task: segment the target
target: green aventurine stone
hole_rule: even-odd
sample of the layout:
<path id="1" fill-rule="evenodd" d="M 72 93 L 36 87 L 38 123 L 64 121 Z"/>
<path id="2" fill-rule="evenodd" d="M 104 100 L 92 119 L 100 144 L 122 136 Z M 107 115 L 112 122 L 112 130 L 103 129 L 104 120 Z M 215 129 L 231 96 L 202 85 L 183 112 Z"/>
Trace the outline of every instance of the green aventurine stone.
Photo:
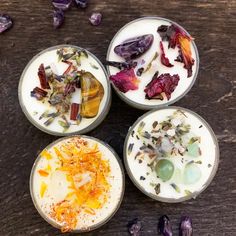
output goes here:
<path id="1" fill-rule="evenodd" d="M 155 167 L 156 172 L 158 177 L 164 181 L 164 182 L 170 180 L 174 172 L 174 166 L 172 162 L 168 160 L 164 159 L 163 159 L 159 161 L 158 162 Z"/>
<path id="2" fill-rule="evenodd" d="M 201 172 L 200 168 L 195 164 L 193 163 L 190 163 L 186 164 L 183 175 L 183 182 L 186 184 L 193 184 L 199 181 L 201 177 Z"/>
<path id="3" fill-rule="evenodd" d="M 198 157 L 200 154 L 199 146 L 197 142 L 195 142 L 193 143 L 188 145 L 187 148 L 188 151 L 187 151 L 190 156 L 194 157 Z"/>

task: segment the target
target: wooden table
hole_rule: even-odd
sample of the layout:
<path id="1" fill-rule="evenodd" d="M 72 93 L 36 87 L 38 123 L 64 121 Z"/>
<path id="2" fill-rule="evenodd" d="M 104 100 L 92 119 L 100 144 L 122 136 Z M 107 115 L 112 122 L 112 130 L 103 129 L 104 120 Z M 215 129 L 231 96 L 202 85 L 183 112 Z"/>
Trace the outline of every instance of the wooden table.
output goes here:
<path id="1" fill-rule="evenodd" d="M 29 176 L 32 165 L 38 152 L 48 144 L 57 138 L 43 133 L 30 124 L 22 112 L 18 102 L 17 88 L 21 73 L 27 63 L 35 54 L 48 47 L 59 44 L 68 43 L 86 48 L 95 54 L 104 62 L 109 42 L 120 27 L 132 20 L 142 16 L 155 15 L 171 19 L 179 23 L 189 31 L 196 40 L 200 56 L 200 70 L 196 83 L 190 92 L 182 99 L 176 105 L 191 109 L 199 114 L 209 122 L 218 137 L 220 148 L 220 163 L 218 172 L 211 185 L 197 199 L 177 204 L 168 204 L 157 202 L 148 198 L 135 187 L 127 176 L 125 196 L 121 208 L 112 220 L 98 230 L 85 235 L 128 235 L 126 225 L 128 220 L 138 217 L 143 221 L 142 235 L 157 235 L 157 220 L 163 214 L 168 214 L 172 221 L 174 231 L 174 235 L 178 235 L 178 224 L 180 216 L 187 214 L 192 217 L 194 225 L 194 235 L 200 236 L 207 235 L 217 236 L 228 235 L 236 235 L 236 144 L 236 97 L 235 93 L 236 63 L 236 0 L 198 1 L 191 1 L 187 0 L 177 1 L 162 0 L 158 1 L 132 0 L 121 1 L 113 0 L 106 1 L 96 0 L 91 0 L 88 8 L 84 11 L 73 8 L 66 13 L 66 21 L 62 28 L 58 30 L 52 29 L 52 7 L 50 1 L 46 0 L 31 1 L 1 0 L 0 5 L 0 13 L 9 13 L 14 20 L 14 28 L 0 36 L 0 96 L 1 100 L 0 113 L 1 118 L 0 193 L 0 236 L 15 235 L 61 235 L 61 233 L 53 228 L 40 217 L 33 205 L 29 191 Z M 145 112 L 130 108 L 113 93 L 113 100 L 110 112 L 104 122 L 96 129 L 88 134 L 107 142 L 117 151 L 121 158 L 124 139 L 129 128 L 136 119 Z M 99 27 L 93 27 L 88 23 L 88 18 L 93 11 L 101 11 L 104 17 L 102 23 Z"/>

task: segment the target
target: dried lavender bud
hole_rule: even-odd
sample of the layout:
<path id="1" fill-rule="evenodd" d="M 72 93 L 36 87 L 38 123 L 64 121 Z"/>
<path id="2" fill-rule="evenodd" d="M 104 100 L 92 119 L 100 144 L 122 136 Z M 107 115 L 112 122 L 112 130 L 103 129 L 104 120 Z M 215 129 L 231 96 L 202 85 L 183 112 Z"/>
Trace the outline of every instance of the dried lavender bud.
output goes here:
<path id="1" fill-rule="evenodd" d="M 88 4 L 88 0 L 74 0 L 77 6 L 81 8 L 86 8 Z"/>
<path id="2" fill-rule="evenodd" d="M 181 216 L 180 229 L 180 236 L 192 236 L 193 234 L 192 222 L 191 218 L 187 216 L 183 216 L 182 218 Z"/>
<path id="3" fill-rule="evenodd" d="M 173 234 L 171 226 L 170 221 L 167 215 L 162 215 L 164 216 L 161 216 L 159 220 L 158 227 L 159 233 L 163 235 L 164 236 L 172 236 Z"/>
<path id="4" fill-rule="evenodd" d="M 11 17 L 9 15 L 5 14 L 0 14 L 0 33 L 2 33 L 8 29 L 11 28 L 13 23 Z"/>
<path id="5" fill-rule="evenodd" d="M 137 76 L 141 76 L 144 70 L 144 68 L 142 67 L 138 69 L 136 73 Z"/>
<path id="6" fill-rule="evenodd" d="M 58 28 L 63 24 L 64 20 L 64 12 L 62 10 L 58 9 L 54 11 L 53 16 L 53 24 L 54 28 Z"/>
<path id="7" fill-rule="evenodd" d="M 100 25 L 102 18 L 102 14 L 100 13 L 93 13 L 89 19 L 90 23 L 95 26 L 96 26 Z"/>
<path id="8" fill-rule="evenodd" d="M 55 8 L 60 9 L 64 11 L 68 9 L 70 6 L 72 2 L 72 0 L 52 0 L 52 3 Z"/>
<path id="9" fill-rule="evenodd" d="M 128 232 L 131 234 L 129 235 L 136 236 L 140 236 L 140 232 L 142 227 L 141 221 L 138 220 L 138 218 L 135 218 L 135 219 L 129 222 L 128 223 L 127 228 L 128 226 Z"/>
<path id="10" fill-rule="evenodd" d="M 153 42 L 154 38 L 155 37 L 151 34 L 146 34 L 148 35 L 144 35 L 137 37 L 131 38 L 126 40 L 122 43 L 114 48 L 114 52 L 118 55 L 126 60 L 131 60 L 136 58 L 140 56 L 146 52 L 151 46 Z"/>
<path id="11" fill-rule="evenodd" d="M 137 66 L 137 62 L 133 61 L 123 62 L 107 61 L 107 65 L 115 67 L 121 70 L 135 68 Z"/>

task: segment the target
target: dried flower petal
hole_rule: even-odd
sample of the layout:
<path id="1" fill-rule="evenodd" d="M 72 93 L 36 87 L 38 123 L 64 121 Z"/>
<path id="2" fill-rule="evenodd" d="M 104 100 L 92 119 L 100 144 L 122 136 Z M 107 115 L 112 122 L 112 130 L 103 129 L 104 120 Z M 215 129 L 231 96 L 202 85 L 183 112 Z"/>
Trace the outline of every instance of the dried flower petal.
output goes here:
<path id="1" fill-rule="evenodd" d="M 125 93 L 130 90 L 136 90 L 138 89 L 138 85 L 139 81 L 135 75 L 133 68 L 128 70 L 126 69 L 119 72 L 115 75 L 110 76 L 110 79 L 113 83 L 121 92 Z"/>
<path id="2" fill-rule="evenodd" d="M 168 73 L 164 73 L 166 74 L 161 74 L 161 75 L 157 77 L 157 76 L 153 78 L 151 82 L 147 85 L 144 91 L 146 94 L 146 98 L 149 99 L 163 99 L 163 96 L 160 94 L 164 92 L 168 100 L 171 98 L 171 95 L 173 91 L 174 91 L 178 84 L 180 77 L 176 74 L 172 76 Z"/>
<path id="3" fill-rule="evenodd" d="M 38 69 L 38 75 L 40 82 L 41 88 L 46 89 L 50 89 L 50 87 L 47 80 L 44 66 L 45 65 L 41 64 Z"/>
<path id="4" fill-rule="evenodd" d="M 86 8 L 88 4 L 88 0 L 74 0 L 77 6 L 81 8 Z"/>
<path id="5" fill-rule="evenodd" d="M 166 56 L 164 50 L 163 44 L 160 40 L 161 55 L 161 63 L 166 66 L 169 67 L 173 67 L 173 66 L 170 62 L 168 58 Z"/>
<path id="6" fill-rule="evenodd" d="M 159 220 L 158 227 L 159 233 L 163 235 L 164 236 L 171 236 L 173 235 L 172 228 L 170 222 L 170 221 L 167 215 L 162 215 L 164 216 L 161 216 Z"/>
<path id="7" fill-rule="evenodd" d="M 183 216 L 181 219 L 180 226 L 180 236 L 191 236 L 193 235 L 193 231 L 192 222 L 191 218 L 187 216 Z"/>
<path id="8" fill-rule="evenodd" d="M 139 236 L 140 234 L 140 233 L 142 226 L 141 221 L 138 220 L 138 218 L 135 218 L 135 219 L 129 222 L 127 226 L 128 228 L 128 233 L 129 231 L 130 235 L 135 236 Z"/>
<path id="9" fill-rule="evenodd" d="M 13 23 L 11 17 L 9 15 L 5 14 L 0 14 L 0 33 L 2 33 L 12 27 Z"/>
<path id="10" fill-rule="evenodd" d="M 191 41 L 194 39 L 179 27 L 173 24 L 169 26 L 163 25 L 159 26 L 157 31 L 160 35 L 163 41 L 168 41 L 169 43 L 169 47 L 174 48 L 177 46 L 179 47 L 179 55 L 176 60 L 177 61 L 184 63 L 184 68 L 187 69 L 188 74 L 188 78 L 192 76 L 192 67 L 194 64 L 194 59 L 192 58 L 191 47 Z"/>
<path id="11" fill-rule="evenodd" d="M 64 20 L 64 12 L 60 9 L 56 9 L 53 13 L 53 24 L 54 28 L 58 28 L 63 24 Z"/>
<path id="12" fill-rule="evenodd" d="M 47 96 L 47 92 L 42 89 L 38 88 L 40 87 L 36 87 L 32 90 L 34 91 L 31 91 L 31 96 L 36 98 L 37 100 L 41 100 L 45 97 Z"/>
<path id="13" fill-rule="evenodd" d="M 96 26 L 100 25 L 102 18 L 102 14 L 100 13 L 92 13 L 92 14 L 89 19 L 90 23 L 95 26 Z"/>
<path id="14" fill-rule="evenodd" d="M 153 42 L 154 38 L 155 37 L 151 34 L 146 34 L 148 35 L 144 35 L 137 37 L 131 38 L 126 40 L 122 43 L 114 48 L 114 52 L 118 55 L 126 60 L 128 60 L 136 58 L 140 56 L 146 52 L 151 46 Z"/>
<path id="15" fill-rule="evenodd" d="M 52 3 L 55 8 L 65 11 L 66 10 L 69 8 L 72 2 L 72 0 L 52 0 Z"/>
<path id="16" fill-rule="evenodd" d="M 135 68 L 137 66 L 137 62 L 133 61 L 122 62 L 108 61 L 107 60 L 107 65 L 115 67 L 121 70 Z"/>
<path id="17" fill-rule="evenodd" d="M 71 109 L 70 120 L 77 120 L 78 112 L 79 114 L 79 109 L 80 105 L 76 103 L 72 103 L 71 105 Z"/>

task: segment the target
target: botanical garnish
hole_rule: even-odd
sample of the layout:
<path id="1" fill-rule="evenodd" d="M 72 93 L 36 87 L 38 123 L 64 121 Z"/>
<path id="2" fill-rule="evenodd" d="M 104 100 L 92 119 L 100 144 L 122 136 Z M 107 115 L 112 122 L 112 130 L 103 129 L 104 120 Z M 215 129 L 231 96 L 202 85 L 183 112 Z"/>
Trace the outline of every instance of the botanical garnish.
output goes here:
<path id="1" fill-rule="evenodd" d="M 110 190 L 111 186 L 109 180 L 111 173 L 109 161 L 103 158 L 103 154 L 100 150 L 97 144 L 92 144 L 80 138 L 75 138 L 75 139 L 65 142 L 59 146 L 54 146 L 50 151 L 46 151 L 47 155 L 52 155 L 56 160 L 58 164 L 56 170 L 48 168 L 48 164 L 37 172 L 41 176 L 40 195 L 41 198 L 45 198 L 48 194 L 50 183 L 48 186 L 46 180 L 50 181 L 50 174 L 54 174 L 54 171 L 59 171 L 64 174 L 68 183 L 68 192 L 64 199 L 51 205 L 49 215 L 60 224 L 62 232 L 66 232 L 74 230 L 78 226 L 80 214 L 85 215 L 95 215 L 98 210 L 104 207 L 110 196 Z M 43 152 L 41 156 L 46 155 Z"/>
<path id="2" fill-rule="evenodd" d="M 180 77 L 176 74 L 172 76 L 168 73 L 165 74 L 162 74 L 159 76 L 154 77 L 151 82 L 147 85 L 144 91 L 146 94 L 146 98 L 149 99 L 158 99 L 163 100 L 164 98 L 162 94 L 163 93 L 165 94 L 168 100 L 171 98 L 171 95 L 174 91 L 178 84 Z"/>
<path id="3" fill-rule="evenodd" d="M 151 46 L 153 42 L 154 38 L 155 37 L 151 34 L 146 34 L 148 35 L 144 35 L 132 38 L 126 40 L 122 43 L 114 48 L 114 52 L 118 55 L 123 58 L 127 61 L 132 60 L 138 57 L 139 57 L 147 51 Z"/>
<path id="4" fill-rule="evenodd" d="M 164 51 L 164 47 L 162 42 L 160 42 L 161 56 L 161 63 L 167 67 L 173 67 L 174 65 L 170 63 L 169 59 L 167 58 Z"/>
<path id="5" fill-rule="evenodd" d="M 134 144 L 135 143 L 130 143 L 128 147 L 128 154 L 130 155 L 132 151 Z"/>
<path id="6" fill-rule="evenodd" d="M 46 76 L 45 69 L 43 64 L 42 63 L 39 67 L 38 72 L 38 76 L 40 81 L 40 85 L 42 89 L 50 89 L 50 87 Z"/>
<path id="7" fill-rule="evenodd" d="M 174 188 L 176 192 L 180 193 L 181 191 L 179 187 L 174 183 L 169 184 Z"/>
<path id="8" fill-rule="evenodd" d="M 162 25 L 158 27 L 157 31 L 160 35 L 163 41 L 168 41 L 169 43 L 169 47 L 174 48 L 177 46 L 179 47 L 179 54 L 176 60 L 177 61 L 184 63 L 184 68 L 187 69 L 188 77 L 192 77 L 192 67 L 194 64 L 194 60 L 192 57 L 191 46 L 191 42 L 193 39 L 191 36 L 187 35 L 187 33 L 181 29 L 181 28 L 174 24 L 169 25 L 171 26 Z"/>
<path id="9" fill-rule="evenodd" d="M 37 100 L 41 100 L 45 97 L 47 96 L 47 92 L 44 90 L 38 87 L 35 87 L 31 92 L 31 96 L 36 98 Z"/>
<path id="10" fill-rule="evenodd" d="M 160 192 L 160 183 L 156 184 L 156 186 L 154 188 L 156 194 L 158 195 Z"/>
<path id="11" fill-rule="evenodd" d="M 155 61 L 158 56 L 158 54 L 156 51 L 155 53 L 151 60 L 148 64 L 146 68 L 143 72 L 145 72 L 149 71 L 152 66 L 153 61 Z"/>
<path id="12" fill-rule="evenodd" d="M 183 216 L 182 218 L 181 216 L 180 226 L 179 228 L 180 236 L 192 236 L 193 234 L 193 229 L 192 222 L 191 218 L 187 216 Z"/>
<path id="13" fill-rule="evenodd" d="M 72 2 L 72 0 L 52 0 L 52 3 L 55 8 L 58 9 L 65 11 L 65 10 L 69 9 L 70 6 Z"/>
<path id="14" fill-rule="evenodd" d="M 11 28 L 13 24 L 12 20 L 10 16 L 6 14 L 0 14 L 0 34 L 7 30 Z"/>
<path id="15" fill-rule="evenodd" d="M 141 67 L 137 70 L 136 74 L 137 76 L 141 76 L 144 71 L 144 69 L 145 68 Z"/>
<path id="16" fill-rule="evenodd" d="M 88 0 L 74 0 L 74 1 L 76 5 L 77 6 L 81 8 L 86 8 L 88 4 Z"/>
<path id="17" fill-rule="evenodd" d="M 133 69 L 125 69 L 119 72 L 115 75 L 111 75 L 110 78 L 110 79 L 113 83 L 121 92 L 125 93 L 129 91 L 130 90 L 136 90 L 138 89 L 138 85 L 139 81 L 136 76 Z"/>
<path id="18" fill-rule="evenodd" d="M 80 104 L 74 103 L 71 104 L 71 109 L 70 120 L 77 120 L 77 117 L 79 112 L 79 108 Z"/>
<path id="19" fill-rule="evenodd" d="M 64 129 L 64 132 L 69 129 L 70 125 L 77 125 L 81 122 L 81 118 L 91 118 L 97 115 L 104 93 L 103 85 L 98 81 L 92 73 L 79 69 L 83 60 L 88 58 L 88 53 L 84 50 L 79 50 L 75 48 L 66 47 L 66 48 L 57 49 L 58 61 L 69 65 L 62 75 L 55 74 L 56 69 L 54 64 L 45 67 L 42 63 L 38 70 L 38 75 L 40 83 L 40 87 L 35 87 L 30 95 L 43 103 L 47 102 L 52 110 L 51 113 L 47 110 L 38 119 L 48 118 L 44 123 L 48 127 L 59 115 L 62 120 L 58 120 L 58 124 Z M 72 95 L 76 92 L 82 98 L 77 98 L 78 102 L 72 103 Z M 72 123 L 68 122 L 66 117 L 72 121 Z"/>
<path id="20" fill-rule="evenodd" d="M 57 10 L 54 10 L 53 15 L 53 24 L 54 28 L 58 28 L 63 24 L 64 20 L 64 14 L 63 10 L 59 9 L 55 9 Z"/>
<path id="21" fill-rule="evenodd" d="M 159 218 L 158 229 L 159 233 L 163 236 L 172 236 L 173 234 L 171 224 L 169 219 L 167 215 L 164 215 Z"/>
<path id="22" fill-rule="evenodd" d="M 121 70 L 135 68 L 137 66 L 137 62 L 133 61 L 121 62 L 107 61 L 107 63 L 106 61 L 107 65 L 115 67 Z"/>
<path id="23" fill-rule="evenodd" d="M 135 218 L 135 219 L 129 222 L 127 226 L 128 228 L 128 233 L 129 231 L 130 235 L 135 236 L 139 236 L 141 235 L 141 231 L 140 233 L 142 226 L 140 219 L 139 221 L 138 218 Z"/>
<path id="24" fill-rule="evenodd" d="M 94 13 L 93 12 L 89 19 L 90 23 L 95 26 L 97 26 L 101 24 L 102 18 L 102 14 L 97 12 Z"/>

